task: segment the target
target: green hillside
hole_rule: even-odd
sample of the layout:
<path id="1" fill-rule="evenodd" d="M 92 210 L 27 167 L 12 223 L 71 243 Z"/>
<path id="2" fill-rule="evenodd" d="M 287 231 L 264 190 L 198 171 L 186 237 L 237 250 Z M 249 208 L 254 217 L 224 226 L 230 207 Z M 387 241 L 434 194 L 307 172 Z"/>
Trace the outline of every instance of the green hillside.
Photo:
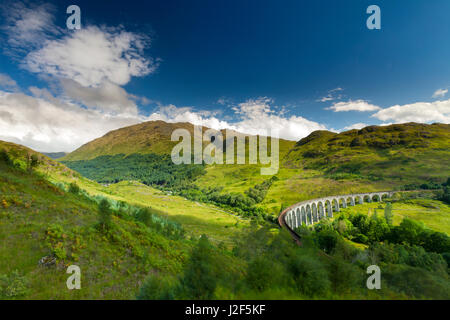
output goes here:
<path id="1" fill-rule="evenodd" d="M 178 142 L 171 141 L 171 135 L 177 129 L 183 129 L 188 130 L 192 138 L 194 137 L 194 126 L 190 123 L 167 123 L 163 121 L 150 121 L 135 125 L 118 129 L 110 132 L 105 135 L 86 144 L 71 153 L 60 159 L 64 161 L 87 160 L 95 159 L 100 156 L 124 154 L 125 155 L 142 154 L 170 155 L 173 148 Z M 296 142 L 280 139 L 280 149 L 282 154 L 288 151 Z M 226 140 L 225 130 L 221 130 L 222 134 Z M 210 128 L 202 127 L 203 133 Z M 235 132 L 238 136 L 244 134 Z M 204 141 L 203 145 L 210 143 Z"/>
<path id="2" fill-rule="evenodd" d="M 419 188 L 423 184 L 442 184 L 450 175 L 450 124 L 424 124 L 408 123 L 388 126 L 371 126 L 363 129 L 337 133 L 325 131 L 316 131 L 298 142 L 283 158 L 276 180 L 271 186 L 264 200 L 258 205 L 274 215 L 279 213 L 281 206 L 287 206 L 300 201 L 328 195 L 400 189 L 408 185 L 412 188 Z M 215 165 L 206 167 L 206 174 L 198 177 L 196 183 L 205 186 L 222 186 L 224 192 L 243 192 L 268 178 L 261 176 L 257 167 L 248 165 L 234 166 Z"/>
<path id="3" fill-rule="evenodd" d="M 288 233 L 271 225 L 255 224 L 248 228 L 248 221 L 230 214 L 226 210 L 188 200 L 134 181 L 125 181 L 107 186 L 88 180 L 65 166 L 29 149 L 9 143 L 0 142 L 0 159 L 0 299 L 268 299 L 446 299 L 450 293 L 447 262 L 449 258 L 450 238 L 421 226 L 402 221 L 400 215 L 421 221 L 421 216 L 425 213 L 428 227 L 446 232 L 449 228 L 433 220 L 447 218 L 449 206 L 435 200 L 413 201 L 394 203 L 395 226 L 382 229 L 385 237 L 401 237 L 394 244 L 374 243 L 370 246 L 358 243 L 361 231 L 369 237 L 384 220 L 372 217 L 366 231 L 355 224 L 351 229 L 342 228 L 342 221 L 350 227 L 344 212 L 335 221 L 325 221 L 314 230 L 301 230 L 305 244 L 300 248 L 292 242 Z M 383 269 L 383 290 L 368 291 L 364 284 L 366 267 L 375 262 Z M 70 265 L 79 265 L 82 273 L 82 290 L 68 290 L 66 268 Z M 269 184 L 263 182 L 245 196 L 257 197 L 283 180 L 271 179 Z M 414 287 L 405 286 L 411 279 L 421 279 Z M 197 240 L 197 236 L 204 233 L 210 235 Z"/>
<path id="4" fill-rule="evenodd" d="M 18 158 L 10 156 L 13 162 L 9 163 L 2 156 L 0 160 L 0 258 L 0 298 L 53 299 L 129 299 L 135 297 L 141 283 L 148 274 L 157 272 L 167 276 L 179 273 L 191 247 L 190 242 L 172 232 L 165 231 L 171 222 L 159 216 L 153 216 L 153 224 L 146 225 L 134 217 L 132 208 L 127 206 L 117 210 L 112 202 L 110 227 L 106 230 L 99 229 L 99 198 L 90 197 L 81 191 L 73 190 L 69 191 L 48 181 L 33 169 L 24 169 L 26 160 L 19 155 L 28 149 L 9 145 L 9 155 L 14 154 Z M 66 267 L 73 264 L 81 266 L 83 290 L 66 290 Z"/>
<path id="5" fill-rule="evenodd" d="M 212 203 L 247 216 L 276 217 L 282 208 L 302 200 L 328 195 L 408 188 L 420 188 L 421 184 L 440 185 L 450 174 L 448 160 L 450 156 L 450 125 L 438 124 L 433 125 L 410 123 L 385 126 L 372 126 L 340 133 L 317 131 L 296 143 L 280 139 L 280 167 L 274 179 L 260 174 L 260 165 L 196 165 L 175 166 L 168 155 L 173 144 L 169 143 L 171 130 L 179 126 L 192 130 L 192 124 L 168 124 L 160 121 L 146 123 L 114 131 L 82 147 L 62 159 L 63 163 L 87 177 L 102 183 L 115 183 L 128 180 L 137 180 L 147 185 L 175 193 L 191 200 Z M 145 137 L 156 137 L 163 139 L 166 150 L 154 149 L 152 143 L 146 147 Z M 265 184 L 256 197 L 248 196 Z M 109 148 L 111 155 L 103 155 L 105 148 Z M 125 144 L 128 149 L 121 149 Z"/>
<path id="6" fill-rule="evenodd" d="M 358 130 L 352 130 L 338 134 L 329 132 L 317 131 L 298 142 L 285 159 L 284 166 L 288 168 L 297 167 L 322 171 L 329 177 L 340 179 L 366 178 L 382 180 L 399 181 L 433 180 L 440 181 L 450 174 L 450 167 L 448 161 L 450 157 L 450 124 L 435 124 L 431 125 L 412 123 L 385 126 L 371 126 Z"/>

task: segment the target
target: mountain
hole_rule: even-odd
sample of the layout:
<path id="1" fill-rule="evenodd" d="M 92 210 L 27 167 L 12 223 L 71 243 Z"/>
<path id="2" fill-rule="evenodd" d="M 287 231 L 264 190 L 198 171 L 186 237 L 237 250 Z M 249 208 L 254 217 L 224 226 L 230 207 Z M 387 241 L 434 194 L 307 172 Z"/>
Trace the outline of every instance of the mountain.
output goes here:
<path id="1" fill-rule="evenodd" d="M 317 131 L 312 133 L 307 137 L 297 142 L 284 159 L 284 166 L 291 168 L 300 167 L 306 169 L 320 170 L 328 176 L 343 179 L 347 178 L 370 177 L 374 179 L 388 179 L 395 181 L 435 179 L 441 181 L 450 175 L 450 168 L 448 160 L 450 156 L 450 124 L 431 124 L 406 123 L 383 126 L 369 126 L 359 130 L 352 130 L 340 133 L 334 133 L 326 131 Z"/>
<path id="2" fill-rule="evenodd" d="M 43 155 L 45 155 L 50 158 L 55 160 L 63 157 L 69 153 L 63 152 L 56 152 L 50 153 L 42 152 Z"/>
<path id="3" fill-rule="evenodd" d="M 423 184 L 439 185 L 450 176 L 448 161 L 450 157 L 450 124 L 427 124 L 409 123 L 384 126 L 371 126 L 358 130 L 352 130 L 340 133 L 325 131 L 316 131 L 297 142 L 280 139 L 280 166 L 275 179 L 260 174 L 260 165 L 244 164 L 227 165 L 217 164 L 204 166 L 174 165 L 169 155 L 172 148 L 177 142 L 170 141 L 170 134 L 177 128 L 187 129 L 192 134 L 194 125 L 187 123 L 170 124 L 160 121 L 152 121 L 116 130 L 83 146 L 60 160 L 69 167 L 89 178 L 104 183 L 115 183 L 125 180 L 137 180 L 149 185 L 173 189 L 177 188 L 181 195 L 195 201 L 206 199 L 217 204 L 217 197 L 211 200 L 206 189 L 221 189 L 221 196 L 227 197 L 226 203 L 235 203 L 233 194 L 237 195 L 246 204 L 248 194 L 258 194 L 256 206 L 275 217 L 279 213 L 281 207 L 311 198 L 337 194 L 386 190 L 398 188 L 418 188 Z M 203 192 L 185 190 L 190 182 L 198 186 Z"/>
<path id="4" fill-rule="evenodd" d="M 197 299 L 214 280 L 212 290 L 216 299 L 276 299 L 280 297 L 294 299 L 322 298 L 329 299 L 347 297 L 351 290 L 351 299 L 368 299 L 367 292 L 362 276 L 369 262 L 365 257 L 378 256 L 388 282 L 383 289 L 369 294 L 374 299 L 403 299 L 414 298 L 445 299 L 449 293 L 446 254 L 437 254 L 435 243 L 449 245 L 448 236 L 433 230 L 448 232 L 450 206 L 438 201 L 429 199 L 414 199 L 394 203 L 394 234 L 411 237 L 408 226 L 421 230 L 420 235 L 428 235 L 427 251 L 419 247 L 404 245 L 367 247 L 363 244 L 351 242 L 334 232 L 335 246 L 320 247 L 315 243 L 330 243 L 331 230 L 311 231 L 307 249 L 299 248 L 290 238 L 288 233 L 263 224 L 247 228 L 245 219 L 235 217 L 219 209 L 202 212 L 208 205 L 188 201 L 179 197 L 158 192 L 135 181 L 118 183 L 110 186 L 101 186 L 84 178 L 64 165 L 25 147 L 0 141 L 0 267 L 0 299 L 132 299 L 137 296 L 141 299 Z M 315 185 L 316 176 L 296 168 L 282 168 L 276 179 L 268 179 L 277 189 L 291 179 L 300 180 L 303 186 L 308 184 Z M 326 284 L 318 291 L 304 291 L 298 265 L 313 271 L 322 270 L 314 276 L 314 284 L 322 280 Z M 81 268 L 81 290 L 66 290 L 66 282 L 70 275 L 65 272 L 71 264 Z M 216 246 L 203 236 L 199 239 L 184 236 L 184 228 L 210 234 L 213 239 L 226 233 L 232 242 L 227 245 L 221 241 Z M 241 182 L 252 180 L 251 165 L 226 166 L 238 173 L 246 173 Z M 409 278 L 422 280 L 413 290 L 404 291 Z M 416 222 L 399 223 L 405 215 L 418 221 L 423 221 L 431 230 Z M 161 215 L 159 211 L 147 207 L 149 203 L 169 212 L 170 219 Z M 346 282 L 334 274 L 338 263 L 339 268 L 345 270 Z M 381 210 L 379 202 L 365 205 L 365 210 Z M 328 225 L 342 231 L 340 220 L 336 219 Z M 199 263 L 205 266 L 206 274 L 197 272 Z M 230 233 L 231 229 L 239 227 L 240 233 Z M 181 219 L 182 226 L 171 219 Z M 359 206 L 350 209 L 360 212 Z M 293 193 L 285 188 L 284 194 Z M 260 283 L 270 283 L 265 288 Z M 270 270 L 276 270 L 274 278 Z M 92 190 L 101 192 L 93 195 Z M 329 186 L 329 180 L 322 185 Z M 83 188 L 78 189 L 74 182 Z"/>
<path id="5" fill-rule="evenodd" d="M 184 129 L 188 131 L 193 139 L 194 135 L 194 126 L 190 123 L 167 123 L 163 121 L 150 121 L 122 128 L 109 132 L 103 136 L 88 143 L 62 158 L 59 160 L 66 161 L 91 160 L 100 156 L 124 154 L 124 155 L 137 154 L 147 154 L 170 155 L 173 147 L 179 143 L 178 141 L 171 141 L 171 135 L 177 129 Z M 280 139 L 280 152 L 287 152 L 296 142 Z M 249 136 L 238 132 L 231 131 L 238 136 Z M 220 131 L 226 140 L 225 130 L 220 130 Z M 203 127 L 203 133 L 211 128 Z M 209 141 L 204 141 L 203 145 L 209 144 Z"/>

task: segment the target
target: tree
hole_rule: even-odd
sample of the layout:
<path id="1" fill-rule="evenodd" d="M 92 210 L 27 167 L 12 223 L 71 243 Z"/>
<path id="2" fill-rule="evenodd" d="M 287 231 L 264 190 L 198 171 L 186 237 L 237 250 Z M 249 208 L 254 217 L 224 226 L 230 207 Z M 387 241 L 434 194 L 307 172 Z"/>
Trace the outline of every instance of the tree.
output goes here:
<path id="1" fill-rule="evenodd" d="M 175 298 L 174 294 L 175 286 L 174 281 L 170 278 L 166 276 L 162 276 L 157 274 L 153 275 L 147 278 L 140 290 L 137 296 L 137 300 L 172 300 Z"/>
<path id="2" fill-rule="evenodd" d="M 152 222 L 152 215 L 147 208 L 141 208 L 136 214 L 136 219 L 141 222 L 147 226 L 151 226 Z"/>
<path id="3" fill-rule="evenodd" d="M 444 191 L 442 197 L 441 196 L 441 201 L 446 202 L 448 204 L 450 204 L 450 186 L 448 182 L 447 181 L 447 186 L 444 187 Z"/>
<path id="4" fill-rule="evenodd" d="M 339 236 L 337 232 L 333 230 L 325 229 L 324 229 L 317 233 L 317 240 L 319 248 L 323 250 L 327 253 L 331 253 L 335 247 L 338 241 Z"/>
<path id="5" fill-rule="evenodd" d="M 392 226 L 393 222 L 392 204 L 389 202 L 388 202 L 385 207 L 384 212 L 384 216 L 386 221 L 388 225 Z"/>
<path id="6" fill-rule="evenodd" d="M 412 220 L 408 218 L 404 218 L 401 223 L 396 229 L 396 234 L 397 238 L 395 242 L 401 243 L 405 242 L 411 245 L 420 245 L 420 241 L 419 236 L 424 230 L 423 225 L 416 221 Z"/>
<path id="7" fill-rule="evenodd" d="M 190 258 L 185 268 L 183 277 L 181 281 L 182 294 L 186 296 L 189 299 L 212 299 L 214 296 L 214 292 L 216 288 L 218 279 L 217 278 L 214 271 L 213 260 L 213 248 L 206 235 L 202 235 L 199 240 L 197 245 L 193 250 Z"/>
<path id="8" fill-rule="evenodd" d="M 2 149 L 1 151 L 0 149 L 0 162 L 2 162 L 9 166 L 10 166 L 12 165 L 12 161 L 9 155 L 6 150 Z"/>
<path id="9" fill-rule="evenodd" d="M 342 258 L 338 256 L 334 256 L 330 263 L 330 267 L 329 278 L 331 281 L 332 287 L 335 292 L 345 292 L 353 290 L 358 287 L 358 283 L 362 283 L 362 274 L 359 268 L 347 262 Z"/>
<path id="10" fill-rule="evenodd" d="M 37 155 L 35 154 L 28 154 L 27 161 L 27 168 L 28 170 L 32 170 L 33 168 L 37 167 L 39 163 L 39 159 Z"/>
<path id="11" fill-rule="evenodd" d="M 103 231 L 109 229 L 111 226 L 111 220 L 112 212 L 111 210 L 109 201 L 105 199 L 102 199 L 99 204 L 98 209 L 99 207 L 99 224 Z"/>
<path id="12" fill-rule="evenodd" d="M 324 266 L 317 258 L 306 255 L 295 255 L 289 263 L 289 269 L 293 276 L 298 290 L 309 297 L 319 296 L 325 294 L 329 289 L 331 284 L 329 280 L 327 271 Z"/>
<path id="13" fill-rule="evenodd" d="M 77 195 L 79 194 L 80 190 L 79 186 L 74 182 L 72 182 L 71 184 L 70 182 L 69 188 L 69 192 Z"/>

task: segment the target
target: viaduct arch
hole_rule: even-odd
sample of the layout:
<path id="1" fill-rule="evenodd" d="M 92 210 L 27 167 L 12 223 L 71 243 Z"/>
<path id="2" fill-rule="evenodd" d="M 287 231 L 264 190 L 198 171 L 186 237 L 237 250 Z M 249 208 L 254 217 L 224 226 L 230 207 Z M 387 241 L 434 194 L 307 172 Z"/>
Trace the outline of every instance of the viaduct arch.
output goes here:
<path id="1" fill-rule="evenodd" d="M 312 225 L 327 217 L 332 218 L 334 212 L 339 212 L 341 208 L 345 208 L 348 206 L 352 206 L 366 202 L 378 201 L 379 202 L 383 201 L 383 197 L 390 197 L 396 192 L 392 191 L 385 191 L 381 192 L 361 193 L 325 197 L 299 202 L 285 209 L 280 215 L 278 219 L 280 226 L 287 227 L 290 232 L 296 235 L 294 230 L 303 225 Z"/>

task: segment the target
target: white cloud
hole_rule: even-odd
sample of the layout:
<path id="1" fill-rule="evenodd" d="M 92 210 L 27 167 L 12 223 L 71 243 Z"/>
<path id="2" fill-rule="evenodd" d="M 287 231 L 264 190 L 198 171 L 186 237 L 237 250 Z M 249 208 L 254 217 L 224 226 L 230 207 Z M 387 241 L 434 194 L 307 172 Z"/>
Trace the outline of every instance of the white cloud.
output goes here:
<path id="1" fill-rule="evenodd" d="M 25 145 L 39 151 L 55 152 L 60 151 L 71 151 L 85 143 L 99 137 L 112 130 L 141 122 L 144 118 L 122 114 L 113 114 L 84 108 L 72 103 L 62 101 L 54 97 L 46 90 L 32 88 L 32 92 L 38 97 L 26 95 L 22 93 L 8 93 L 0 91 L 0 139 Z"/>
<path id="2" fill-rule="evenodd" d="M 72 79 L 83 86 L 99 86 L 105 82 L 109 82 L 119 85 L 127 84 L 133 76 L 144 76 L 152 72 L 155 67 L 151 60 L 143 57 L 143 51 L 150 41 L 144 36 L 129 32 L 116 28 L 101 28 L 90 26 L 69 34 L 61 39 L 48 40 L 41 49 L 31 52 L 25 58 L 24 67 L 32 72 L 49 74 L 56 77 Z"/>
<path id="3" fill-rule="evenodd" d="M 380 110 L 381 108 L 378 106 L 371 104 L 364 100 L 358 100 L 354 101 L 350 100 L 346 102 L 341 102 L 333 104 L 331 107 L 325 109 L 328 110 L 332 110 L 335 112 L 341 112 L 354 111 L 363 112 Z"/>
<path id="4" fill-rule="evenodd" d="M 341 99 L 343 96 L 342 94 L 338 94 L 336 95 L 337 92 L 343 91 L 343 88 L 339 87 L 336 88 L 331 90 L 329 90 L 327 95 L 317 100 L 319 102 L 326 102 L 330 101 L 337 100 Z"/>
<path id="5" fill-rule="evenodd" d="M 121 86 L 126 84 L 134 77 L 141 77 L 153 72 L 159 63 L 159 59 L 154 60 L 145 56 L 145 50 L 150 44 L 150 38 L 145 35 L 125 31 L 123 27 L 106 27 L 86 26 L 82 29 L 77 31 L 71 31 L 57 27 L 54 23 L 55 6 L 48 4 L 33 4 L 18 1 L 12 2 L 8 5 L 0 5 L 2 12 L 5 17 L 2 29 L 7 36 L 7 45 L 5 51 L 16 58 L 20 58 L 20 66 L 29 71 L 38 74 L 38 77 L 47 82 L 54 93 L 61 91 L 74 102 L 80 103 L 89 108 L 101 109 L 107 112 L 138 114 L 137 102 L 145 105 L 151 102 L 147 98 L 134 95 L 127 92 Z M 0 75 L 0 86 L 4 83 L 12 84 L 10 80 Z M 12 89 L 4 84 L 3 89 Z"/>
<path id="6" fill-rule="evenodd" d="M 12 79 L 9 75 L 0 73 L 0 87 L 11 90 L 17 90 L 18 88 L 18 86 L 15 80 Z"/>
<path id="7" fill-rule="evenodd" d="M 391 120 L 396 123 L 411 122 L 417 122 L 424 123 L 433 122 L 450 123 L 450 100 L 444 100 L 446 101 L 424 102 L 420 102 L 404 105 L 397 105 L 381 110 L 371 116 L 383 121 Z"/>
<path id="8" fill-rule="evenodd" d="M 355 124 L 348 126 L 347 126 L 340 130 L 341 131 L 347 131 L 355 129 L 361 129 L 367 126 L 369 126 L 369 124 L 363 123 L 355 123 Z"/>
<path id="9" fill-rule="evenodd" d="M 35 47 L 42 45 L 49 37 L 60 33 L 61 29 L 54 25 L 54 14 L 55 9 L 53 5 L 49 4 L 39 4 L 25 3 L 18 1 L 11 1 L 4 3 L 1 7 L 4 24 L 1 29 L 8 35 L 7 44 L 11 50 L 7 53 L 14 56 L 17 52 L 22 53 L 26 52 Z"/>
<path id="10" fill-rule="evenodd" d="M 75 81 L 67 79 L 60 80 L 66 95 L 75 101 L 79 101 L 88 107 L 96 108 L 112 112 L 120 112 L 134 114 L 134 115 L 138 113 L 137 105 L 133 99 L 137 97 L 128 94 L 124 89 L 117 85 L 107 81 L 98 87 L 84 87 Z"/>
<path id="11" fill-rule="evenodd" d="M 435 91 L 432 97 L 433 98 L 441 98 L 445 96 L 448 92 L 448 89 L 439 89 Z"/>
<path id="12" fill-rule="evenodd" d="M 280 138 L 292 140 L 298 140 L 306 136 L 316 130 L 324 130 L 328 129 L 324 125 L 311 121 L 299 116 L 285 117 L 283 111 L 279 112 L 275 111 L 272 105 L 272 99 L 260 98 L 258 99 L 251 99 L 239 104 L 231 109 L 241 118 L 236 122 L 229 122 L 218 119 L 214 113 L 202 111 L 197 113 L 190 108 L 178 108 L 172 105 L 163 107 L 156 112 L 149 116 L 149 120 L 162 120 L 168 122 L 189 122 L 197 125 L 201 125 L 216 129 L 230 129 L 249 134 L 255 134 L 266 135 L 270 133 L 270 130 L 277 133 Z"/>

